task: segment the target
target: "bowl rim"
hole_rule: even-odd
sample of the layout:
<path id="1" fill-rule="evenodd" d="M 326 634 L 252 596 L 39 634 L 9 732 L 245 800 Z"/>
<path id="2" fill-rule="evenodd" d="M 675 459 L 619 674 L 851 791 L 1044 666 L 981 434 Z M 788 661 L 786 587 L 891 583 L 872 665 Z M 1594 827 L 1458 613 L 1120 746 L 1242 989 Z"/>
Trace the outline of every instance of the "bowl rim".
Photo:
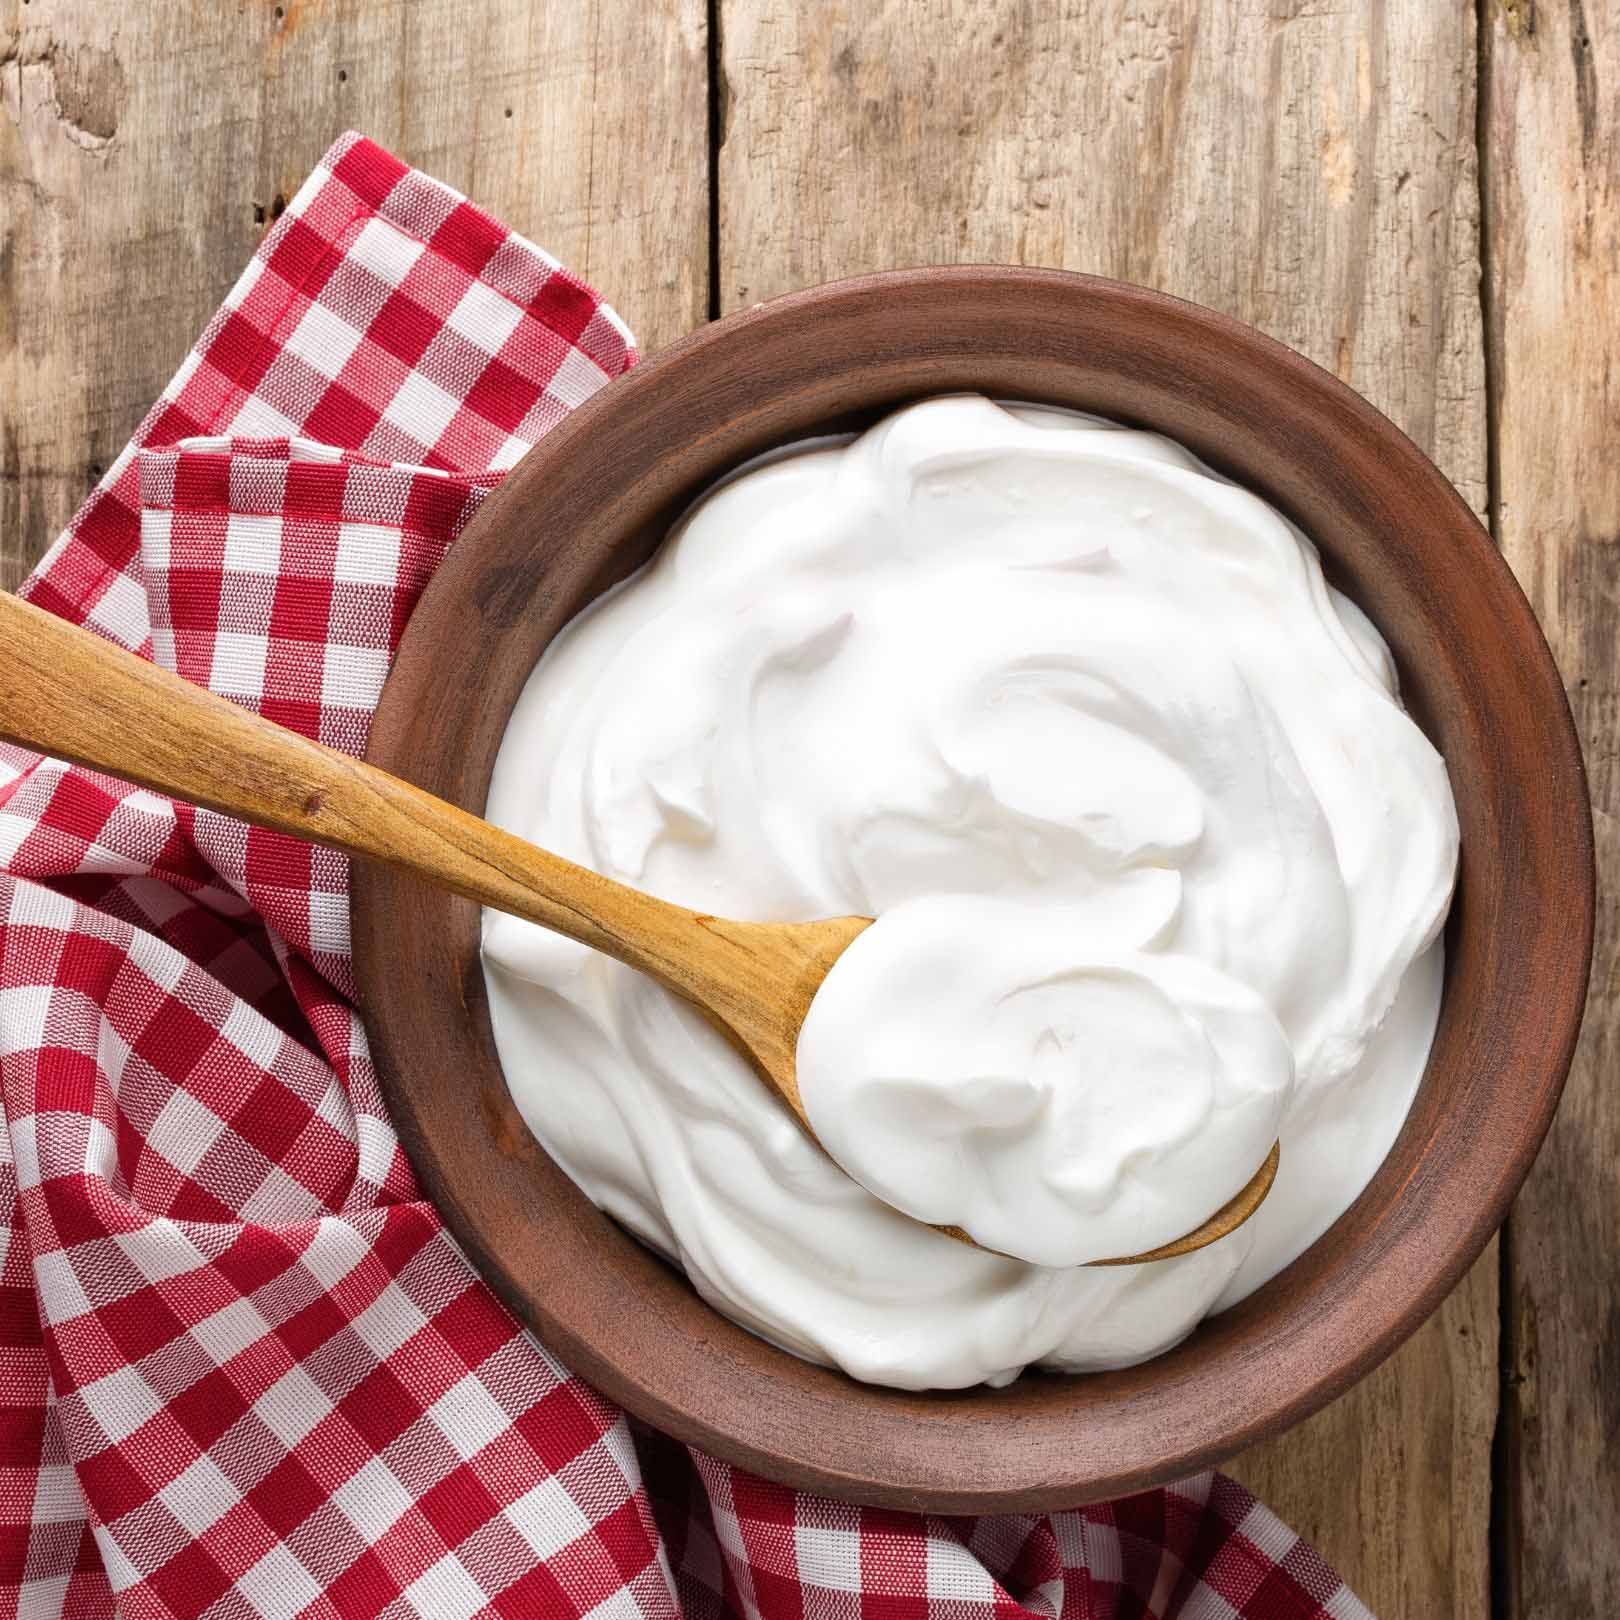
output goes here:
<path id="1" fill-rule="evenodd" d="M 1395 530 L 1378 565 L 1409 569 L 1419 610 L 1444 621 L 1454 591 L 1496 638 L 1491 667 L 1505 684 L 1467 711 L 1482 746 L 1507 747 L 1512 780 L 1489 777 L 1493 842 L 1520 828 L 1523 849 L 1464 849 L 1471 891 L 1465 947 L 1504 996 L 1514 971 L 1534 979 L 1535 998 L 1514 998 L 1529 1023 L 1458 1036 L 1498 1084 L 1466 1148 L 1445 1148 L 1437 1118 L 1424 1126 L 1395 1193 L 1364 1209 L 1385 1172 L 1334 1227 L 1270 1284 L 1147 1367 L 1071 1380 L 1032 1374 L 1003 1391 L 909 1393 L 868 1387 L 765 1346 L 697 1301 L 690 1288 L 594 1210 L 541 1152 L 489 1089 L 490 1037 L 480 971 L 431 935 L 465 931 L 467 906 L 388 869 L 356 863 L 352 885 L 354 960 L 363 1018 L 389 1110 L 425 1188 L 486 1279 L 570 1368 L 635 1415 L 712 1454 L 792 1485 L 878 1505 L 945 1512 L 1038 1511 L 1141 1489 L 1201 1469 L 1310 1415 L 1391 1353 L 1440 1303 L 1499 1226 L 1551 1122 L 1577 1040 L 1592 951 L 1595 881 L 1589 795 L 1567 694 L 1535 617 L 1500 553 L 1456 491 L 1403 433 L 1337 378 L 1235 318 L 1145 288 L 1070 272 L 973 265 L 878 272 L 788 293 L 705 326 L 601 389 L 550 431 L 484 502 L 425 589 L 404 634 L 373 722 L 366 758 L 482 811 L 482 788 L 461 778 L 445 731 L 482 652 L 527 619 L 561 621 L 624 568 L 628 536 L 668 509 L 669 458 L 709 456 L 767 427 L 770 411 L 716 428 L 703 415 L 708 397 L 772 400 L 772 369 L 791 350 L 800 387 L 836 400 L 852 369 L 808 352 L 859 336 L 872 365 L 973 368 L 988 331 L 1046 333 L 1060 347 L 1072 321 L 1101 343 L 1111 327 L 1183 359 L 1188 410 L 1219 418 L 1223 383 L 1252 374 L 1257 397 L 1292 409 L 1279 428 L 1345 451 L 1345 463 L 1294 469 L 1297 497 L 1382 507 L 1398 492 L 1422 515 L 1422 547 Z M 477 1069 L 466 1096 L 427 1073 L 423 1050 Z M 927 317 L 939 336 L 908 347 L 890 326 Z M 1355 1232 L 1354 1252 L 1325 1263 L 1318 1253 L 1342 1227 Z M 419 982 L 397 972 L 402 940 L 416 952 Z M 1312 1287 L 1312 1273 L 1347 1280 L 1331 1300 Z M 1226 1389 L 1205 1364 L 1225 1357 L 1235 1386 Z M 456 1161 L 466 1151 L 490 1173 L 467 1178 Z M 563 539 L 537 532 L 578 519 Z M 1464 1100 L 1485 1084 L 1469 1070 Z M 544 1245 L 525 1231 L 544 1221 Z"/>

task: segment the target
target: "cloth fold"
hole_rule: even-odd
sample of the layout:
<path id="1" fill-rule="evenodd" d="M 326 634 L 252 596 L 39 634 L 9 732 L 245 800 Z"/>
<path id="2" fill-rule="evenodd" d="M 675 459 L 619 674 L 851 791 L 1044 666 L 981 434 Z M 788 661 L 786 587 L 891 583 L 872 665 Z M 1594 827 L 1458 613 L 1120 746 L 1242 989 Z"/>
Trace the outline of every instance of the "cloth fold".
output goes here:
<path id="1" fill-rule="evenodd" d="M 1210 1474 L 1127 1499 L 1049 1516 L 942 1519 L 860 1509 L 774 1486 L 639 1428 L 556 1362 L 487 1291 L 421 1194 L 389 1124 L 353 1003 L 344 858 L 0 744 L 0 1616 L 407 1616 L 978 1617 L 1354 1617 L 1366 1612 L 1313 1552 L 1230 1479 Z M 352 133 L 335 144 L 280 218 L 157 405 L 21 594 L 285 725 L 358 755 L 391 655 L 419 593 L 484 496 L 547 428 L 636 359 L 628 329 L 590 288 L 451 190 Z"/>

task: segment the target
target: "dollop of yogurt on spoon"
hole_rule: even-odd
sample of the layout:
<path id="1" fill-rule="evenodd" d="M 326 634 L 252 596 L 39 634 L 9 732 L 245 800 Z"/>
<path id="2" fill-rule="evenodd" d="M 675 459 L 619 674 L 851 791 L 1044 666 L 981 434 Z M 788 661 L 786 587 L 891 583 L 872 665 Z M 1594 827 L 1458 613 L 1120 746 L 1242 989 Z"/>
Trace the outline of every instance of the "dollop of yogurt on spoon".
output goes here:
<path id="1" fill-rule="evenodd" d="M 1186 955 L 1130 947 L 1115 930 L 1060 907 L 966 895 L 939 895 L 910 900 L 885 913 L 849 946 L 815 996 L 798 1045 L 798 1080 L 810 1123 L 835 1161 L 878 1197 L 921 1222 L 961 1228 L 985 1249 L 1055 1268 L 1139 1253 L 1186 1235 L 1238 1192 L 1269 1153 L 1294 1083 L 1293 1054 L 1285 1033 L 1263 998 L 1246 985 Z"/>

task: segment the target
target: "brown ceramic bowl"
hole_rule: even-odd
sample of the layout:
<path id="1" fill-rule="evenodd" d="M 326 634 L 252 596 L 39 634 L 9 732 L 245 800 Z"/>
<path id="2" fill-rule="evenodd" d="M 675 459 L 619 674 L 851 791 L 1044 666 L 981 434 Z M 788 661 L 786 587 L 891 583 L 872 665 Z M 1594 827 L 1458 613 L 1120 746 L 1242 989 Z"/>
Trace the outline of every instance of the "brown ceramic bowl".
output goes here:
<path id="1" fill-rule="evenodd" d="M 1131 1370 L 1083 1377 L 1025 1376 L 1008 1390 L 916 1395 L 869 1387 L 771 1348 L 707 1307 L 682 1278 L 597 1212 L 532 1140 L 507 1097 L 487 1015 L 475 906 L 379 868 L 356 871 L 353 924 L 362 1006 L 394 1118 L 427 1189 L 483 1273 L 569 1367 L 633 1412 L 698 1447 L 782 1481 L 870 1503 L 947 1512 L 1047 1509 L 1146 1487 L 1206 1466 L 1307 1416 L 1387 1356 L 1435 1309 L 1499 1224 L 1549 1125 L 1572 1055 L 1588 973 L 1594 897 L 1590 816 L 1582 766 L 1561 682 L 1530 609 L 1484 531 L 1444 478 L 1385 418 L 1333 377 L 1239 322 L 1144 289 L 1072 275 L 1001 267 L 896 272 L 810 289 L 714 323 L 602 390 L 544 439 L 479 511 L 416 609 L 375 719 L 368 758 L 461 805 L 481 810 L 507 716 L 540 651 L 576 610 L 650 556 L 674 513 L 719 475 L 762 449 L 950 389 L 1084 408 L 1162 430 L 1289 513 L 1318 541 L 1332 575 L 1370 613 L 1395 650 L 1407 702 L 1448 761 L 1463 828 L 1440 1029 L 1416 1103 L 1387 1161 L 1356 1204 L 1288 1270 L 1165 1356 Z"/>

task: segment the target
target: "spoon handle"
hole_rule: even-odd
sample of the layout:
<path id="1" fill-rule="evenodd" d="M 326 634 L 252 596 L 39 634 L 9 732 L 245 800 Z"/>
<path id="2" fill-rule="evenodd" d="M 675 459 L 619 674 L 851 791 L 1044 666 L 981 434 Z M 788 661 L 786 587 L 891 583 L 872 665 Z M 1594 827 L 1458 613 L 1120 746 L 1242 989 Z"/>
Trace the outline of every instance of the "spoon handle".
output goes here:
<path id="1" fill-rule="evenodd" d="M 0 592 L 0 737 L 251 823 L 405 870 L 451 892 L 554 929 L 646 972 L 685 996 L 701 994 L 692 963 L 715 945 L 706 918 L 613 881 L 528 843 L 361 760 L 309 740 L 6 593 Z"/>

